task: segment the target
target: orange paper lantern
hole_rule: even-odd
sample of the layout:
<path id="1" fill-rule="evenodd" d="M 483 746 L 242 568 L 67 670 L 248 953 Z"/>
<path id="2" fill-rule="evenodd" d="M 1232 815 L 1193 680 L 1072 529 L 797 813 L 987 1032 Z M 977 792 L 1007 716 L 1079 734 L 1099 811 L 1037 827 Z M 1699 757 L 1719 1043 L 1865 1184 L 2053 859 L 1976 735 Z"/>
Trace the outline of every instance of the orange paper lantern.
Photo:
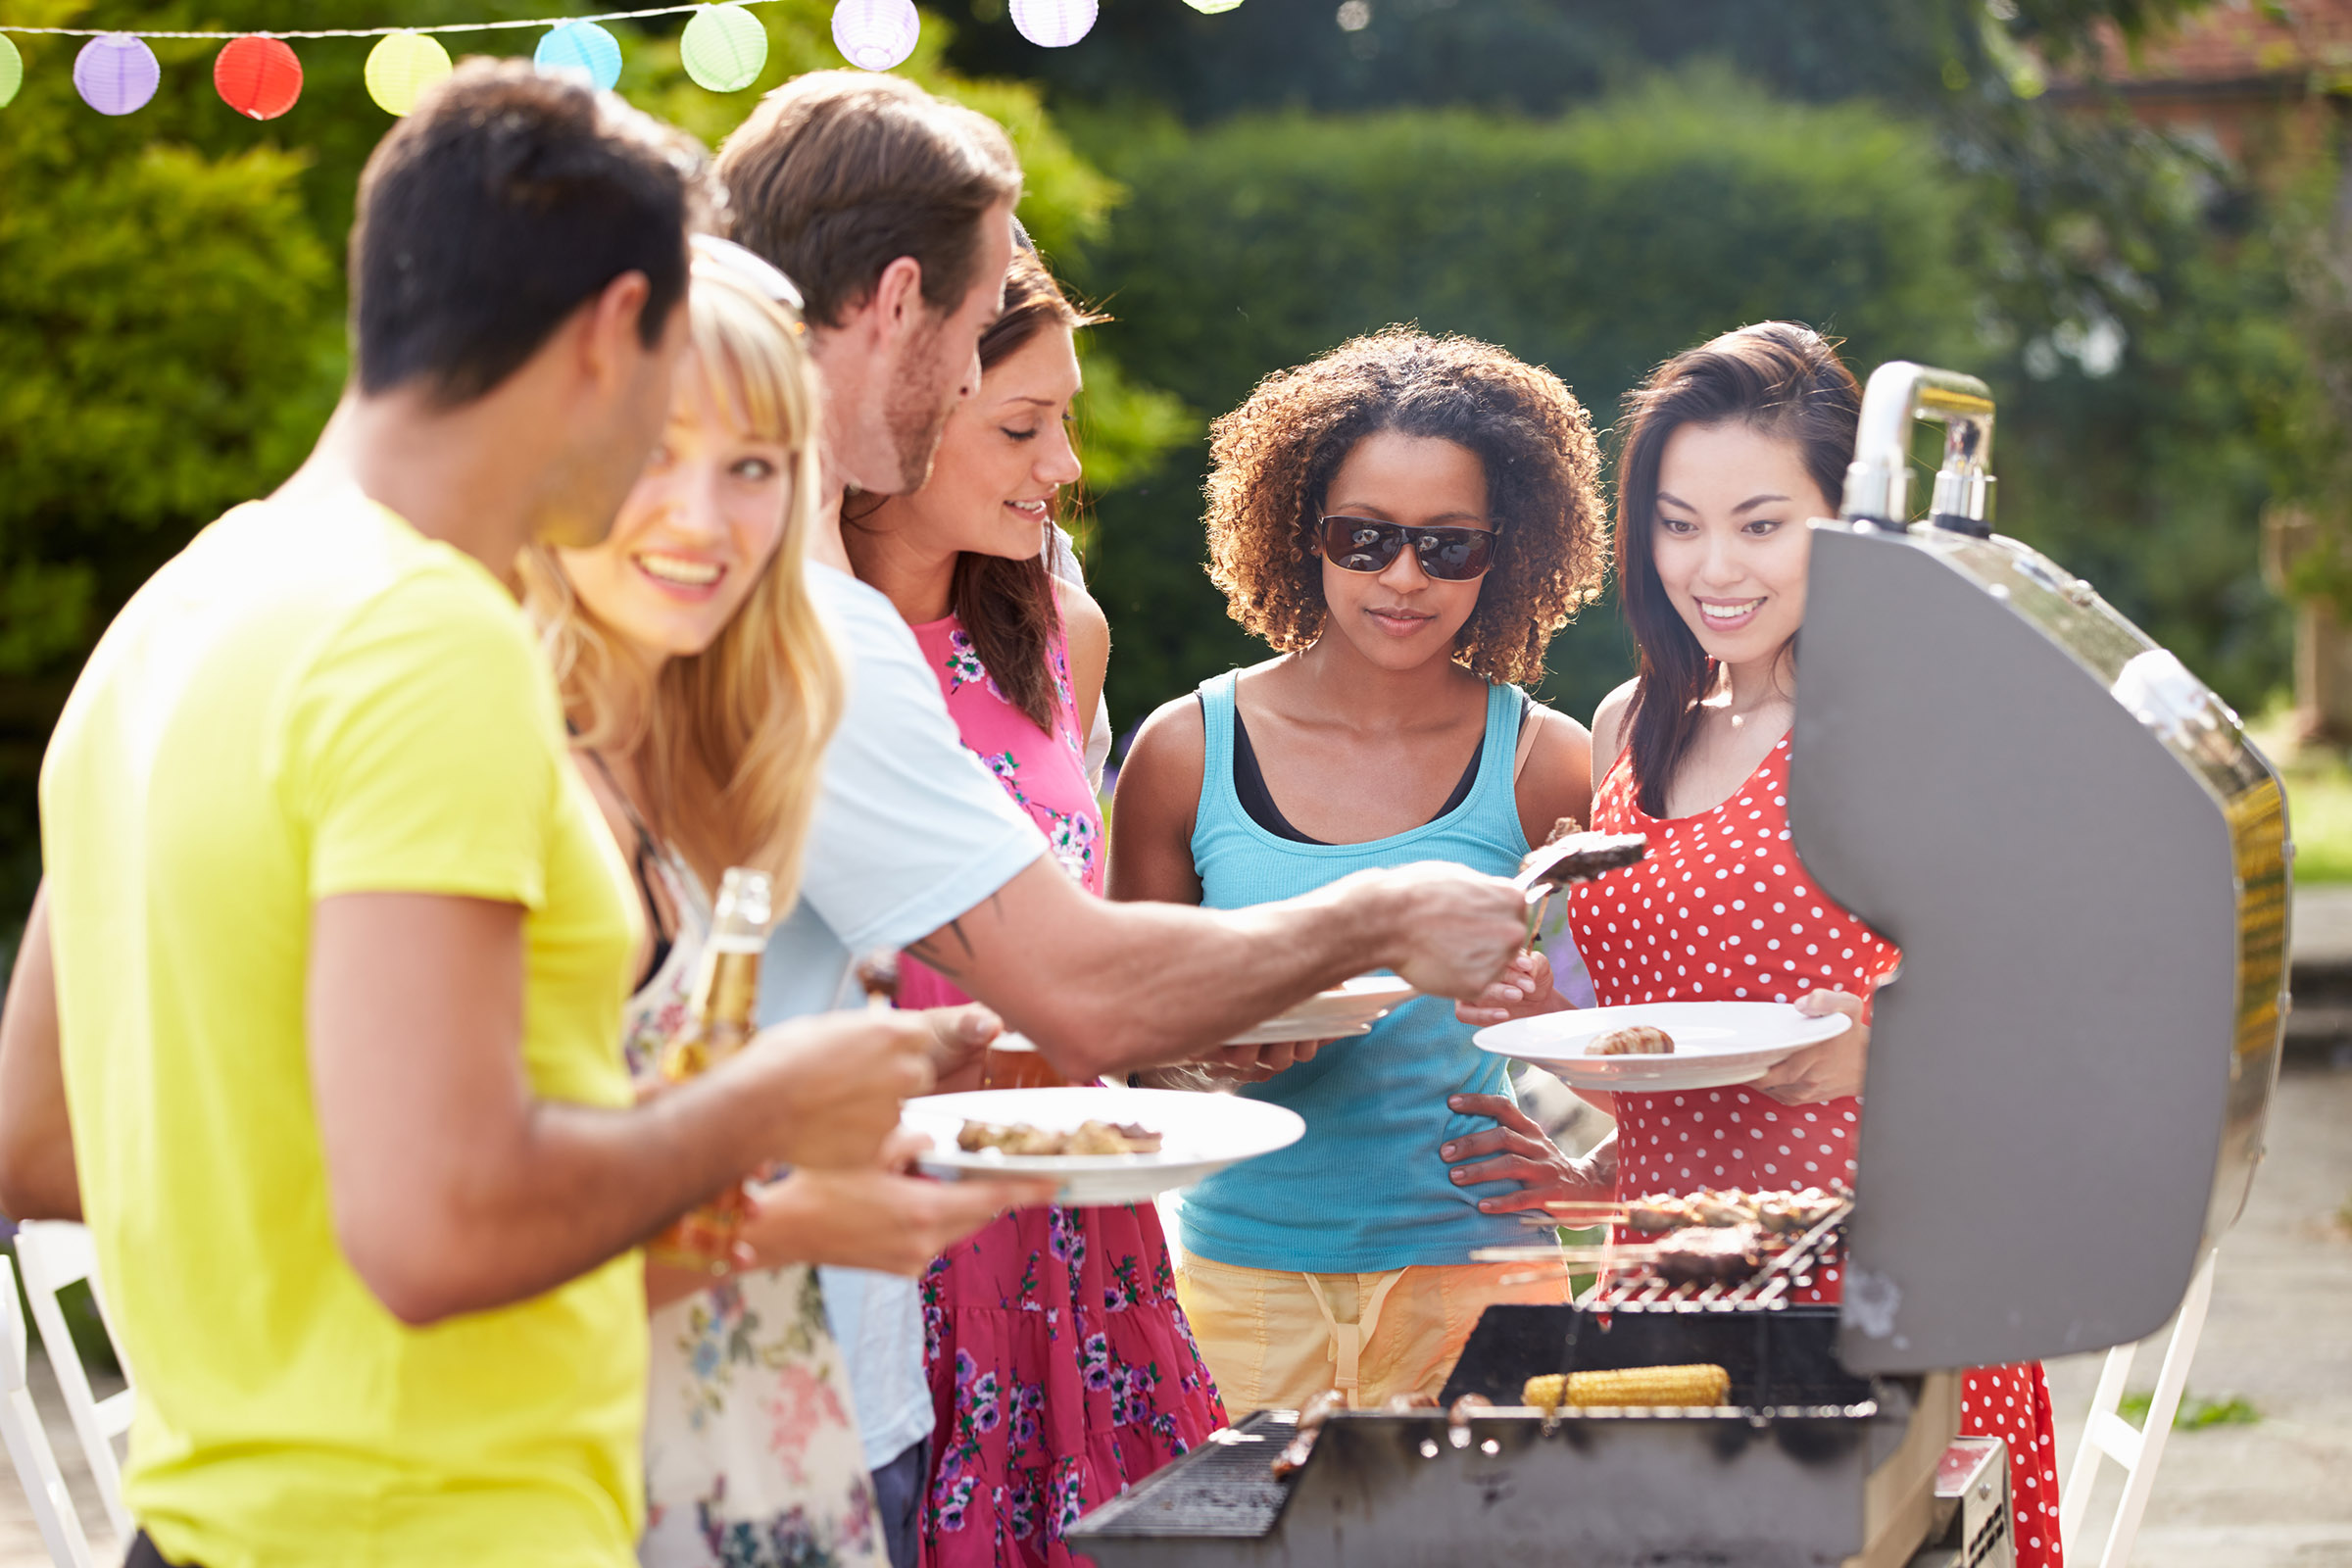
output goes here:
<path id="1" fill-rule="evenodd" d="M 247 35 L 233 39 L 218 53 L 214 70 L 215 84 L 221 99 L 237 112 L 255 120 L 270 120 L 286 114 L 298 99 L 304 75 L 293 49 L 281 39 L 258 35 Z"/>

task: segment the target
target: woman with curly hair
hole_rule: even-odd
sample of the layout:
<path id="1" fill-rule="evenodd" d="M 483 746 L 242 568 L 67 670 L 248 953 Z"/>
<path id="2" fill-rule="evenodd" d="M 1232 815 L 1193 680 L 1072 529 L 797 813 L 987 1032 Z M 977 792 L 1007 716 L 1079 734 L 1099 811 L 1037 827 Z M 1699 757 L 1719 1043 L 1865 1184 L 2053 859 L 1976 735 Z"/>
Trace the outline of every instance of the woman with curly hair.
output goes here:
<path id="1" fill-rule="evenodd" d="M 1444 858 L 1505 876 L 1562 816 L 1583 818 L 1590 805 L 1590 738 L 1580 724 L 1530 700 L 1516 684 L 1541 679 L 1547 641 L 1597 589 L 1605 544 L 1594 439 L 1584 411 L 1560 380 L 1490 345 L 1397 327 L 1348 342 L 1312 363 L 1270 377 L 1214 427 L 1207 525 L 1211 569 L 1235 618 L 1279 651 L 1271 662 L 1217 677 L 1152 715 L 1121 772 L 1113 820 L 1111 896 L 1234 907 L 1301 895 L 1363 869 Z M 1440 1389 L 1484 1304 L 1564 1298 L 1565 1271 L 1465 1262 L 1473 1248 L 1524 1241 L 1511 1182 L 1454 1179 L 1439 1145 L 1492 1127 L 1541 1138 L 1515 1105 L 1502 1059 L 1478 1051 L 1444 1000 L 1416 999 L 1361 1036 L 1309 1049 L 1241 1093 L 1297 1108 L 1308 1125 L 1298 1144 L 1214 1176 L 1187 1195 L 1179 1297 L 1231 1409 L 1295 1405 L 1335 1387 L 1354 1405 Z"/>

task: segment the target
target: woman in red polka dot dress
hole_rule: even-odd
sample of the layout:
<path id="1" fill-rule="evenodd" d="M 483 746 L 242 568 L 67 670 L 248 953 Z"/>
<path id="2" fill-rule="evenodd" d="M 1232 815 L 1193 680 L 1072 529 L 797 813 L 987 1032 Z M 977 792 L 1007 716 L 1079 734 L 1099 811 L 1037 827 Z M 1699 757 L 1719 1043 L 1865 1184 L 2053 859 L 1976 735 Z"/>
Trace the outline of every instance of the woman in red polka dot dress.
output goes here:
<path id="1" fill-rule="evenodd" d="M 1528 1190 L 1487 1205 L 1523 1208 L 1562 1190 L 1582 1197 L 1612 1161 L 1618 1194 L 1686 1193 L 1702 1187 L 1799 1188 L 1852 1180 L 1872 994 L 1899 971 L 1900 953 L 1813 885 L 1790 846 L 1786 784 L 1811 516 L 1825 515 L 1853 451 L 1860 390 L 1824 339 L 1801 325 L 1770 323 L 1727 335 L 1665 364 L 1630 401 L 1633 420 L 1620 463 L 1618 583 L 1641 649 L 1641 675 L 1603 702 L 1592 726 L 1595 831 L 1645 833 L 1651 848 L 1643 862 L 1574 890 L 1569 923 L 1600 1003 L 1771 1000 L 1854 1018 L 1847 1033 L 1791 1056 L 1751 1087 L 1614 1096 L 1615 1148 L 1569 1163 L 1522 1117 L 1453 1148 L 1467 1181 L 1519 1175 Z M 2060 1557 L 2053 1422 L 2042 1369 L 2036 1364 L 1977 1369 L 1965 1379 L 1963 1432 L 2003 1437 L 2010 1448 L 2020 1568 L 2058 1568 Z M 1461 1016 L 1476 1024 L 1564 1006 L 1542 956 L 1527 957 Z M 1838 1299 L 1835 1268 L 1803 1298 Z"/>

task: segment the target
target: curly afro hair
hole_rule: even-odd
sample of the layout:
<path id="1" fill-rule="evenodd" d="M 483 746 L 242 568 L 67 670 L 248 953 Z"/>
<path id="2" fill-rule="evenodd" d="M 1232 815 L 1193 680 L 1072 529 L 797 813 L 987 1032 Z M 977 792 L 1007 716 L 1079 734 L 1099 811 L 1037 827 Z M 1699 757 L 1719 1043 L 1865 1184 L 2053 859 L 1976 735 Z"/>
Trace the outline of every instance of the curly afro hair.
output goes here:
<path id="1" fill-rule="evenodd" d="M 1598 485 L 1598 447 L 1584 408 L 1557 377 L 1485 342 L 1394 326 L 1342 344 L 1318 360 L 1266 377 L 1241 407 L 1213 422 L 1206 523 L 1212 580 L 1226 593 L 1231 617 L 1280 651 L 1302 650 L 1320 634 L 1326 615 L 1315 525 L 1336 470 L 1363 438 L 1385 430 L 1453 441 L 1480 457 L 1487 476 L 1490 513 L 1500 536 L 1476 608 L 1457 638 L 1455 658 L 1488 681 L 1531 684 L 1543 678 L 1547 641 L 1600 591 L 1608 541 Z"/>

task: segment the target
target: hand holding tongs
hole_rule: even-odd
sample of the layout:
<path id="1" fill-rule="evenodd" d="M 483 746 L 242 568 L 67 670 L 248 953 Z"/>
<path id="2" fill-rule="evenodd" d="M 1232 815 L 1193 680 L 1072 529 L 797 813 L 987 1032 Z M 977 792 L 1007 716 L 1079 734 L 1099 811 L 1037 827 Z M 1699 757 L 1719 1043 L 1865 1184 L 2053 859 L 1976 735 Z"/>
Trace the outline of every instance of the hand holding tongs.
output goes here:
<path id="1" fill-rule="evenodd" d="M 1525 896 L 1527 911 L 1527 944 L 1532 947 L 1541 921 L 1542 913 L 1553 891 L 1635 863 L 1646 856 L 1649 846 L 1645 836 L 1639 834 L 1606 834 L 1585 831 L 1572 831 L 1555 836 L 1524 857 L 1513 882 Z"/>

